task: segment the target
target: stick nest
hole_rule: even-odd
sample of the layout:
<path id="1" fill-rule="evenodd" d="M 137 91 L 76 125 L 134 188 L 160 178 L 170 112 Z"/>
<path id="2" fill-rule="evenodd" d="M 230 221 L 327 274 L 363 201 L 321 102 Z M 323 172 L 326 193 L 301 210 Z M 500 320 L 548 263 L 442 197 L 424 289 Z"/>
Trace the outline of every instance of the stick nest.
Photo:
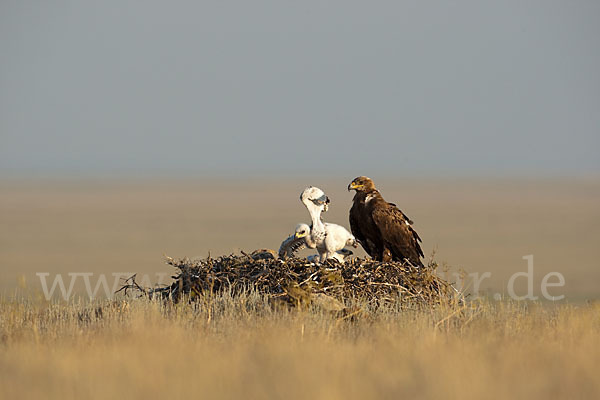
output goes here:
<path id="1" fill-rule="evenodd" d="M 167 263 L 178 270 L 171 285 L 158 288 L 142 288 L 132 276 L 120 290 L 126 293 L 131 290 L 145 295 L 179 303 L 183 299 L 190 300 L 211 294 L 229 292 L 233 295 L 250 289 L 266 295 L 275 303 L 296 306 L 318 305 L 330 310 L 342 311 L 352 298 L 373 304 L 392 303 L 404 308 L 421 305 L 430 306 L 456 300 L 460 295 L 451 285 L 435 274 L 437 264 L 431 262 L 427 267 L 419 268 L 408 263 L 392 262 L 381 262 L 358 258 L 341 263 L 331 259 L 319 265 L 302 258 L 279 259 L 273 254 L 263 251 L 257 251 L 249 255 L 245 253 L 239 256 L 233 255 L 197 260 L 167 258 Z"/>

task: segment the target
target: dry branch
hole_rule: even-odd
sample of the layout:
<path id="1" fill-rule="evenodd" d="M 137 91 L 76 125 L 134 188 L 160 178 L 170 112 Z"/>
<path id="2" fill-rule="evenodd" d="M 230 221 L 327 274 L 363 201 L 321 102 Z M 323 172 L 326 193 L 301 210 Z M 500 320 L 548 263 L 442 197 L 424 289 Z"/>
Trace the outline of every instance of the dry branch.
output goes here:
<path id="1" fill-rule="evenodd" d="M 142 288 L 135 280 L 135 276 L 129 279 L 121 289 L 126 292 L 131 290 L 153 297 L 158 296 L 178 303 L 183 298 L 194 300 L 197 296 L 228 291 L 233 294 L 252 289 L 269 296 L 273 300 L 296 306 L 318 303 L 331 304 L 332 309 L 338 308 L 352 298 L 356 298 L 377 304 L 388 302 L 396 302 L 402 308 L 420 305 L 432 306 L 444 302 L 451 302 L 457 300 L 457 292 L 451 285 L 435 274 L 437 266 L 433 261 L 426 268 L 418 268 L 408 263 L 390 262 L 379 262 L 368 259 L 353 259 L 342 264 L 331 259 L 319 265 L 302 258 L 277 259 L 256 252 L 251 255 L 244 253 L 240 256 L 233 255 L 197 260 L 167 258 L 166 263 L 174 267 L 178 270 L 171 285 L 154 289 Z"/>

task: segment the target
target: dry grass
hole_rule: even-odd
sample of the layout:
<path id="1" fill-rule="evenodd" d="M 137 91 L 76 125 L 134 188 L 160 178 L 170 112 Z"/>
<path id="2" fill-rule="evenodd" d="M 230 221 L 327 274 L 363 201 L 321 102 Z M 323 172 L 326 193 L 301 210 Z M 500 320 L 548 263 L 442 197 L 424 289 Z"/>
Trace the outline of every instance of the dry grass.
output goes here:
<path id="1" fill-rule="evenodd" d="M 296 224 L 307 217 L 296 196 L 308 183 L 324 188 L 333 201 L 326 220 L 346 225 L 351 196 L 345 190 L 348 178 L 329 181 L 225 181 L 205 180 L 170 182 L 0 182 L 0 393 L 0 398 L 268 398 L 525 398 L 600 398 L 600 382 L 597 370 L 600 360 L 600 304 L 583 300 L 598 298 L 600 222 L 600 181 L 530 181 L 376 180 L 386 198 L 397 203 L 414 219 L 428 254 L 437 247 L 437 258 L 471 272 L 492 272 L 492 277 L 481 286 L 493 293 L 505 293 L 508 277 L 527 268 L 521 256 L 535 255 L 535 295 L 540 296 L 540 281 L 547 272 L 558 271 L 565 275 L 566 287 L 553 290 L 578 304 L 547 305 L 503 302 L 471 302 L 467 304 L 401 311 L 392 305 L 377 309 L 365 304 L 352 304 L 367 310 L 350 318 L 313 308 L 291 311 L 271 309 L 265 297 L 249 292 L 233 299 L 226 293 L 204 299 L 195 307 L 184 302 L 173 307 L 142 299 L 119 302 L 55 304 L 26 298 L 11 299 L 18 283 L 39 295 L 40 283 L 34 273 L 95 272 L 109 275 L 113 272 L 173 273 L 162 261 L 163 252 L 178 257 L 229 254 L 240 249 L 276 248 Z M 525 292 L 523 280 L 517 286 L 517 293 Z"/>
<path id="2" fill-rule="evenodd" d="M 544 306 L 534 304 L 473 302 L 466 305 L 400 312 L 391 306 L 370 310 L 353 318 L 342 318 L 318 309 L 299 311 L 273 310 L 264 297 L 254 293 L 245 293 L 235 298 L 225 294 L 204 299 L 195 305 L 184 303 L 173 305 L 139 299 L 95 304 L 38 304 L 27 301 L 4 301 L 0 310 L 0 398 L 247 398 L 454 398 L 469 399 L 492 398 L 598 398 L 600 391 L 597 369 L 600 361 L 600 304 Z"/>

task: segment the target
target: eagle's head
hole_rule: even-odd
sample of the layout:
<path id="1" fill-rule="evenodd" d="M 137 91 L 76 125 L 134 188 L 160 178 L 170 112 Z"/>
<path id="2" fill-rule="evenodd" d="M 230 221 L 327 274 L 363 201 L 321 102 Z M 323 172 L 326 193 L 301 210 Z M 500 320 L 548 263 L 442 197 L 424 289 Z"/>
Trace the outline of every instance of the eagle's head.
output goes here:
<path id="1" fill-rule="evenodd" d="M 356 190 L 358 192 L 369 192 L 375 190 L 376 190 L 375 186 L 373 182 L 370 178 L 363 176 L 362 176 L 355 178 L 348 186 L 348 191 L 352 190 Z"/>
<path id="2" fill-rule="evenodd" d="M 309 235 L 310 233 L 310 227 L 306 224 L 302 223 L 297 225 L 294 236 L 297 239 L 305 237 Z"/>
<path id="3" fill-rule="evenodd" d="M 316 187 L 310 186 L 301 193 L 300 199 L 302 203 L 306 205 L 309 209 L 315 207 L 319 208 L 324 212 L 328 211 L 328 207 L 330 200 L 322 190 Z"/>

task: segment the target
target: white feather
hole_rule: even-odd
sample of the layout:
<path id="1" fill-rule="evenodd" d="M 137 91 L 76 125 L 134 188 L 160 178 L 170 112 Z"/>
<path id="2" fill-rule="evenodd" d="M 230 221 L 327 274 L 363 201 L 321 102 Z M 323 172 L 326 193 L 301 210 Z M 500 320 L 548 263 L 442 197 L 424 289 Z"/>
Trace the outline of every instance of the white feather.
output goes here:
<path id="1" fill-rule="evenodd" d="M 309 186 L 300 194 L 300 199 L 307 209 L 311 218 L 311 226 L 301 223 L 296 227 L 295 234 L 287 238 L 280 246 L 279 255 L 282 258 L 293 255 L 294 252 L 299 249 L 300 242 L 310 248 L 316 248 L 319 253 L 318 257 L 322 262 L 328 258 L 333 258 L 341 262 L 353 252 L 344 249 L 345 246 L 350 246 L 357 247 L 357 243 L 353 235 L 340 225 L 328 223 L 324 223 L 321 218 L 321 213 L 327 211 L 330 200 L 322 190 L 316 187 Z"/>
<path id="2" fill-rule="evenodd" d="M 313 208 L 310 204 L 305 203 L 312 220 L 312 228 L 305 224 L 299 224 L 296 229 L 296 235 L 304 235 L 306 246 L 310 248 L 316 248 L 319 253 L 320 260 L 323 261 L 329 258 L 338 258 L 337 252 L 342 250 L 346 246 L 352 246 L 357 247 L 357 242 L 353 235 L 343 227 L 339 225 L 331 223 L 323 223 L 320 215 L 323 207 Z M 311 188 L 320 190 L 318 188 Z"/>

